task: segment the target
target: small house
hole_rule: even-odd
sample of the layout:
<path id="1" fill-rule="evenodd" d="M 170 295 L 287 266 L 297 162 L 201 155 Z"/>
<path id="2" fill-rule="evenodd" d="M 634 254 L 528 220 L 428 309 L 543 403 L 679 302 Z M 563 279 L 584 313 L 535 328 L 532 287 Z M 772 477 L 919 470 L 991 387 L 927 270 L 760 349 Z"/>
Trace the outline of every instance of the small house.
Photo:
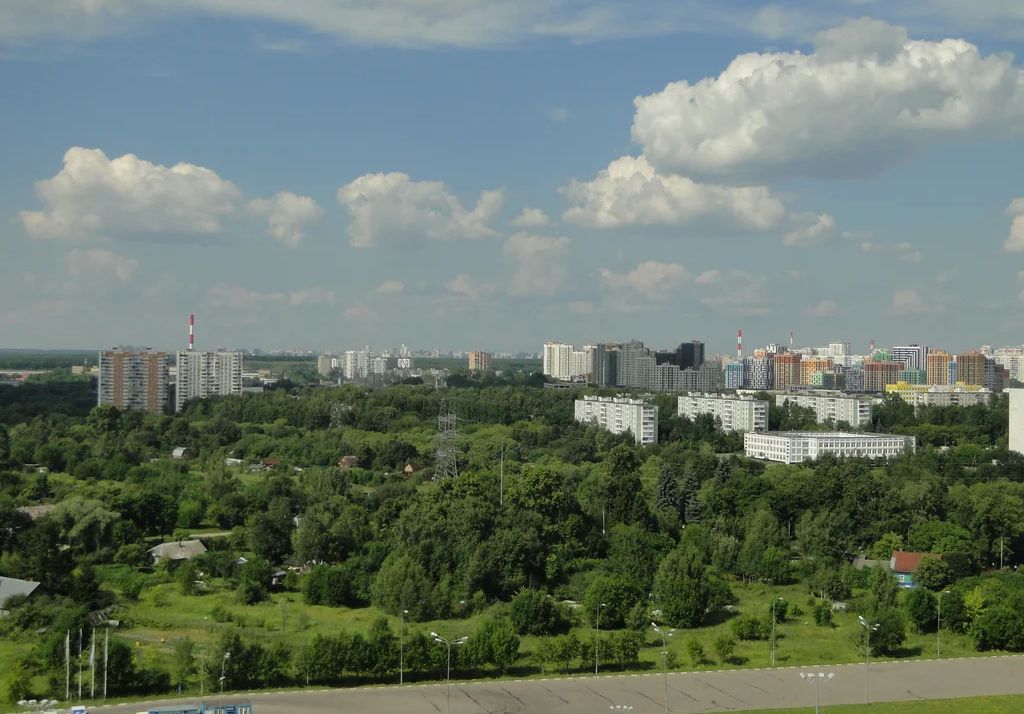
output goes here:
<path id="1" fill-rule="evenodd" d="M 172 449 L 171 456 L 172 459 L 182 459 L 187 458 L 191 455 L 187 447 L 176 447 Z"/>
<path id="2" fill-rule="evenodd" d="M 6 604 L 9 599 L 19 595 L 29 597 L 39 588 L 41 583 L 13 578 L 0 576 L 0 616 L 7 615 Z"/>
<path id="3" fill-rule="evenodd" d="M 358 466 L 359 460 L 357 456 L 353 455 L 346 455 L 337 461 L 337 467 L 343 470 L 347 470 Z"/>
<path id="4" fill-rule="evenodd" d="M 899 584 L 902 587 L 910 588 L 915 587 L 913 580 L 913 576 L 922 560 L 926 558 L 935 558 L 940 557 L 935 554 L 918 552 L 897 551 L 893 551 L 889 565 L 891 570 L 896 577 Z"/>
<path id="5" fill-rule="evenodd" d="M 153 560 L 154 566 L 164 560 L 176 561 L 189 560 L 199 555 L 206 553 L 207 549 L 199 539 L 185 540 L 162 544 L 155 546 L 148 551 Z"/>
<path id="6" fill-rule="evenodd" d="M 403 471 L 404 475 L 409 476 L 413 475 L 417 473 L 423 469 L 423 465 L 416 462 L 409 462 L 404 466 Z"/>

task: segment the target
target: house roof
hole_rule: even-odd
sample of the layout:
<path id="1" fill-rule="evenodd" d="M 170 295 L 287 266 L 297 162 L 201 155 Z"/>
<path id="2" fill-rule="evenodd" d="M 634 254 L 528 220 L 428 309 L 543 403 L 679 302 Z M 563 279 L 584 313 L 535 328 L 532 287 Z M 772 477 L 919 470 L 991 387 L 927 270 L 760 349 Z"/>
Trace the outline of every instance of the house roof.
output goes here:
<path id="1" fill-rule="evenodd" d="M 911 573 L 915 572 L 922 559 L 930 557 L 938 557 L 934 554 L 919 552 L 907 552 L 894 550 L 890 562 L 890 567 L 893 572 L 904 573 Z"/>
<path id="2" fill-rule="evenodd" d="M 21 595 L 30 596 L 39 586 L 41 583 L 0 576 L 0 607 L 5 606 L 8 599 L 14 596 Z"/>
<path id="3" fill-rule="evenodd" d="M 184 540 L 161 544 L 154 547 L 148 551 L 151 556 L 156 559 L 168 559 L 175 560 L 190 559 L 208 551 L 200 540 Z"/>
<path id="4" fill-rule="evenodd" d="M 175 447 L 172 451 L 172 455 L 176 457 L 182 456 L 188 452 L 188 447 Z"/>
<path id="5" fill-rule="evenodd" d="M 55 508 L 55 504 L 37 504 L 39 505 L 23 506 L 18 508 L 19 511 L 27 514 L 33 521 L 52 513 Z"/>
<path id="6" fill-rule="evenodd" d="M 270 467 L 281 465 L 282 461 L 278 458 L 266 458 L 261 461 L 261 463 L 266 466 L 272 466 Z"/>

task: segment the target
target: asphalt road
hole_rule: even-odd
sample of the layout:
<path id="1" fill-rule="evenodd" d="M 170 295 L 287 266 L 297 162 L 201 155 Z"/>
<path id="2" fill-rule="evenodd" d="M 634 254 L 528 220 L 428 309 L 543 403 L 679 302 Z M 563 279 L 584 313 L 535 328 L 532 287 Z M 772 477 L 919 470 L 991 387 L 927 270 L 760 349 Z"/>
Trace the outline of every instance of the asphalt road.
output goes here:
<path id="1" fill-rule="evenodd" d="M 503 681 L 452 682 L 450 714 L 586 714 L 612 711 L 614 707 L 631 707 L 634 714 L 665 712 L 665 677 L 661 674 L 632 675 Z M 764 708 L 814 706 L 814 685 L 801 679 L 800 672 L 834 672 L 835 678 L 821 683 L 821 705 L 864 702 L 866 665 L 865 664 L 668 674 L 670 712 L 712 712 Z M 994 694 L 1024 694 L 1024 656 L 999 656 L 958 659 L 872 663 L 869 672 L 869 697 L 872 702 L 948 698 Z M 253 693 L 248 696 L 226 695 L 225 702 L 251 700 L 257 714 L 290 714 L 338 712 L 345 714 L 407 712 L 446 713 L 446 686 L 442 684 Z M 139 704 L 90 707 L 90 711 L 118 714 L 133 714 L 169 700 Z M 215 704 L 218 697 L 206 697 L 207 704 Z"/>

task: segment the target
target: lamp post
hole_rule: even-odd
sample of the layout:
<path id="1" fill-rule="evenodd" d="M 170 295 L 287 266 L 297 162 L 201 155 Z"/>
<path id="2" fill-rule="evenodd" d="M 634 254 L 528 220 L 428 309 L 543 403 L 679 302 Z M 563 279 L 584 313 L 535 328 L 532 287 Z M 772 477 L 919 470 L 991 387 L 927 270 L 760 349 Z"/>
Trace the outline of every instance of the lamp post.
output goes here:
<path id="1" fill-rule="evenodd" d="M 937 608 L 937 628 L 936 632 L 937 644 L 937 658 L 941 658 L 941 610 L 942 596 L 951 592 L 948 590 L 943 590 L 938 593 Z"/>
<path id="2" fill-rule="evenodd" d="M 401 620 L 399 644 L 400 644 L 400 685 L 404 683 L 404 617 L 409 611 L 403 608 L 400 613 Z"/>
<path id="3" fill-rule="evenodd" d="M 835 673 L 813 672 L 807 673 L 802 671 L 799 676 L 807 682 L 813 682 L 815 686 L 815 714 L 819 714 L 820 694 L 820 685 L 822 681 L 830 681 L 834 679 Z"/>
<path id="4" fill-rule="evenodd" d="M 446 714 L 450 714 L 450 678 L 451 652 L 452 646 L 463 645 L 468 639 L 468 635 L 454 640 L 447 639 L 439 635 L 435 631 L 429 634 L 434 638 L 435 642 L 445 645 L 447 648 L 447 674 L 446 678 L 447 682 L 446 703 Z"/>
<path id="5" fill-rule="evenodd" d="M 599 660 L 599 647 L 600 625 L 600 621 L 601 609 L 608 605 L 605 603 L 600 603 L 597 609 L 596 619 L 595 638 L 594 650 L 595 652 L 595 667 L 594 671 L 596 676 L 598 674 Z"/>
<path id="6" fill-rule="evenodd" d="M 881 625 L 878 622 L 870 623 L 862 616 L 858 616 L 859 624 L 865 628 L 866 634 L 865 687 L 864 701 L 865 705 L 869 703 L 869 681 L 870 659 L 870 638 L 871 632 L 877 631 Z"/>
<path id="7" fill-rule="evenodd" d="M 223 654 L 222 661 L 222 668 L 221 675 L 219 679 L 220 691 L 220 706 L 222 713 L 224 708 L 223 700 L 223 696 L 226 677 L 225 670 L 226 666 L 226 662 L 231 658 L 231 651 L 227 651 Z"/>
<path id="8" fill-rule="evenodd" d="M 771 638 L 770 661 L 770 666 L 774 669 L 776 659 L 775 655 L 776 649 L 776 604 L 780 601 L 784 601 L 784 599 L 780 597 L 776 597 L 772 602 L 772 621 Z"/>
<path id="9" fill-rule="evenodd" d="M 676 630 L 673 629 L 666 632 L 655 623 L 653 621 L 651 624 L 654 630 L 661 636 L 663 643 L 662 656 L 663 654 L 664 674 L 665 704 L 664 708 L 665 714 L 669 714 L 669 694 L 668 671 L 667 659 L 668 655 L 667 644 L 667 637 L 673 635 Z"/>

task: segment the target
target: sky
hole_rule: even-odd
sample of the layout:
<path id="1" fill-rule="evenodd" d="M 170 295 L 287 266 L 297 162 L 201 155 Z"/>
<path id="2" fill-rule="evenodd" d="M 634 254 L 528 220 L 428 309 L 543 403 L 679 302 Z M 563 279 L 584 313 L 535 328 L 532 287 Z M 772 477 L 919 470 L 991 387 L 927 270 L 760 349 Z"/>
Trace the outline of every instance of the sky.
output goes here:
<path id="1" fill-rule="evenodd" d="M 1011 0 L 811 0 L 765 3 L 752 0 L 209 0 L 0 0 L 0 348 L 184 347 L 189 313 L 196 313 L 196 347 L 335 350 L 362 346 L 537 351 L 546 340 L 585 343 L 639 339 L 655 347 L 701 338 L 712 351 L 731 352 L 739 328 L 748 347 L 795 338 L 798 344 L 928 344 L 955 350 L 1024 343 L 1024 58 L 1024 4 Z"/>

